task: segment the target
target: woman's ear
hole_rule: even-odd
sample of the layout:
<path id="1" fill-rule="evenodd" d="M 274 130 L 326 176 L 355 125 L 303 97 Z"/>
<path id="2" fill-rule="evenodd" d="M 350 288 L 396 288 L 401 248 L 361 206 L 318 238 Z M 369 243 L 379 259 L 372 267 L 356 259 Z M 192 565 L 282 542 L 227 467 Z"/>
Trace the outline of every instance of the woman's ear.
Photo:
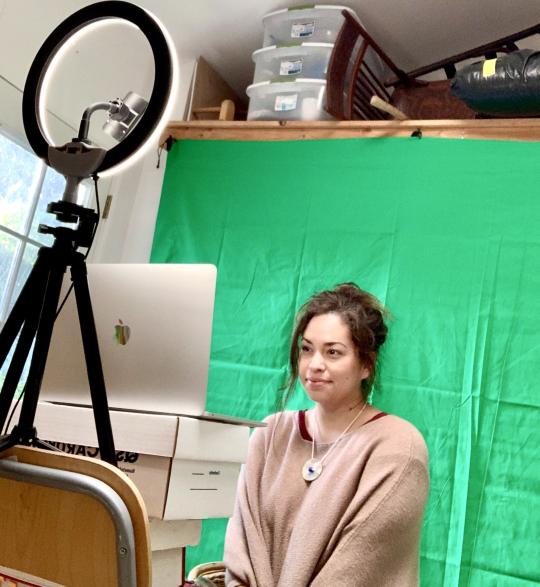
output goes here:
<path id="1" fill-rule="evenodd" d="M 370 377 L 371 373 L 371 368 L 367 366 L 364 366 L 362 369 L 361 376 L 362 380 L 368 379 Z"/>
<path id="2" fill-rule="evenodd" d="M 373 351 L 373 352 L 368 353 L 369 361 L 364 361 L 363 369 L 362 374 L 362 379 L 366 379 L 370 377 L 374 370 L 377 357 L 377 353 Z"/>

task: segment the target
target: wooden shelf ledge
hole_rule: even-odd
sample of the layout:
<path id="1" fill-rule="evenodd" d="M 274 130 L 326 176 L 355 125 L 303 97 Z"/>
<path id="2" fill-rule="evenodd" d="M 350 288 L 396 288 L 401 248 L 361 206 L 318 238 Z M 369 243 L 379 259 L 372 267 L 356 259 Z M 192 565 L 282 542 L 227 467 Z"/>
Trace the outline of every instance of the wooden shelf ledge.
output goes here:
<path id="1" fill-rule="evenodd" d="M 529 119 L 430 120 L 380 121 L 271 121 L 267 122 L 243 121 L 178 121 L 169 123 L 163 135 L 164 139 L 170 136 L 174 139 L 252 140 L 303 140 L 316 139 L 389 137 L 408 136 L 420 129 L 422 136 L 431 137 L 490 139 L 528 141 L 540 141 L 540 118 Z"/>

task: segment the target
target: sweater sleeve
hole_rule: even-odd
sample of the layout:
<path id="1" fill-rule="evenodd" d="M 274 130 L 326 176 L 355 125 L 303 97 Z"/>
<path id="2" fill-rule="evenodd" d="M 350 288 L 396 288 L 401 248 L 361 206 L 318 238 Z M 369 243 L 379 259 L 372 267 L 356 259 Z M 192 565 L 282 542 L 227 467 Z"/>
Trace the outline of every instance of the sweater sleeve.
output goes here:
<path id="1" fill-rule="evenodd" d="M 314 587 L 340 586 L 417 587 L 419 583 L 419 546 L 422 521 L 429 485 L 427 451 L 420 433 L 412 435 L 409 450 L 372 455 L 364 473 L 376 480 L 368 494 L 363 495 L 359 486 L 359 506 L 356 516 L 344 527 L 323 567 L 319 570 L 310 585 Z"/>
<path id="2" fill-rule="evenodd" d="M 259 501 L 260 482 L 265 459 L 265 445 L 268 428 L 257 428 L 251 436 L 246 463 L 241 472 L 237 489 L 236 501 L 233 516 L 229 521 L 225 540 L 224 559 L 226 567 L 226 587 L 232 587 L 246 586 L 253 587 L 273 587 L 274 583 L 267 546 L 264 539 L 259 508 Z"/>

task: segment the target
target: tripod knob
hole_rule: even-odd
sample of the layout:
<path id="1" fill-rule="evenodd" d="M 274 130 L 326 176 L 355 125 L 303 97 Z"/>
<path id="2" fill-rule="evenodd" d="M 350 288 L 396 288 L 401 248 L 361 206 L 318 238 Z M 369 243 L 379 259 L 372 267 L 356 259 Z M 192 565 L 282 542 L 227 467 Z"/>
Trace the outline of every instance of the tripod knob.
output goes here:
<path id="1" fill-rule="evenodd" d="M 43 224 L 39 224 L 37 229 L 39 233 L 44 234 L 54 234 L 54 232 L 53 228 L 47 225 Z"/>
<path id="2" fill-rule="evenodd" d="M 76 223 L 79 217 L 80 211 L 82 207 L 78 205 L 63 201 L 57 202 L 52 202 L 48 204 L 47 208 L 47 212 L 52 213 L 57 217 L 58 221 L 66 223 Z"/>

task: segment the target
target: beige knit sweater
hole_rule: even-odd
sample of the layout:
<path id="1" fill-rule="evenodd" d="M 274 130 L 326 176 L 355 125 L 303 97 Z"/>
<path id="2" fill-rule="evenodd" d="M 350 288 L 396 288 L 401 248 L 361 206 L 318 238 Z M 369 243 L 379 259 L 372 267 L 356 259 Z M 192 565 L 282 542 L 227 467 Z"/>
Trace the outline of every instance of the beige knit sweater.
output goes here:
<path id="1" fill-rule="evenodd" d="M 256 429 L 250 441 L 248 459 L 240 478 L 235 511 L 228 525 L 224 558 L 227 569 L 226 586 L 277 587 L 411 587 L 419 585 L 419 545 L 421 524 L 429 486 L 427 450 L 421 434 L 408 422 L 390 415 L 371 421 L 343 437 L 325 463 L 321 476 L 309 485 L 301 476 L 302 465 L 311 455 L 311 442 L 300 433 L 298 412 L 285 412 L 267 418 L 268 427 Z M 317 456 L 321 457 L 330 445 L 317 445 Z"/>

